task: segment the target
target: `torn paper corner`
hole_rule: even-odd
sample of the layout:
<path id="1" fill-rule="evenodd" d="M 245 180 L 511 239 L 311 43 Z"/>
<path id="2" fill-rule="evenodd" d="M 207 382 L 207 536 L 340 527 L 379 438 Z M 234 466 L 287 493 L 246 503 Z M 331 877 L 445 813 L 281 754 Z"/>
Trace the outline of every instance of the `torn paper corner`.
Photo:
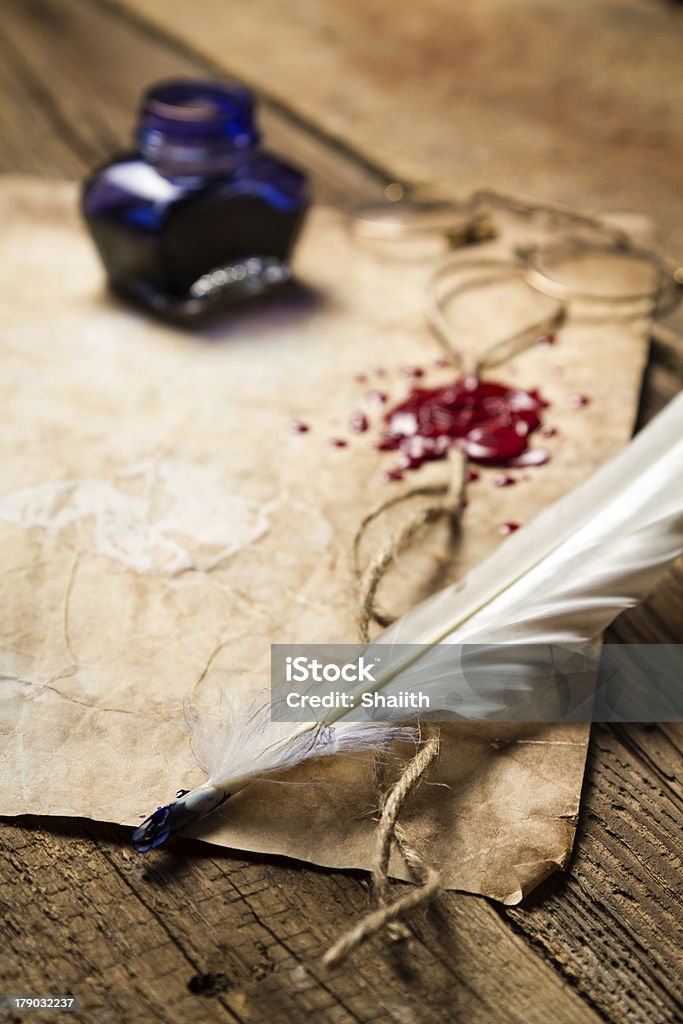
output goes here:
<path id="1" fill-rule="evenodd" d="M 504 896 L 500 901 L 507 906 L 514 906 L 518 904 L 551 875 L 566 866 L 566 856 L 562 856 L 561 860 L 547 859 L 515 865 L 514 870 L 517 876 L 518 888 Z"/>

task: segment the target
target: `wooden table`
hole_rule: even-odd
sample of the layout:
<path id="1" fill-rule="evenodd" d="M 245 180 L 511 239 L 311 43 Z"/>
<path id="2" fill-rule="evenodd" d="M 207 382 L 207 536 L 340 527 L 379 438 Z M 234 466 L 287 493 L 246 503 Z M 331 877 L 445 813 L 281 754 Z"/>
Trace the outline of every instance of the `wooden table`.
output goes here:
<path id="1" fill-rule="evenodd" d="M 662 1024 L 683 1019 L 675 994 L 677 899 L 679 894 L 681 729 L 673 726 L 594 727 L 575 854 L 567 874 L 554 876 L 522 906 L 509 909 L 469 895 L 444 893 L 429 911 L 410 920 L 411 949 L 387 949 L 376 939 L 336 974 L 323 971 L 318 953 L 367 907 L 366 879 L 359 873 L 326 871 L 271 858 L 234 854 L 179 840 L 154 865 L 131 852 L 127 830 L 80 820 L 6 820 L 0 824 L 3 992 L 78 993 L 84 1021 L 201 1021 L 425 1024 L 440 1021 L 547 1024 Z M 181 41 L 153 30 L 112 3 L 77 0 L 5 0 L 0 48 L 0 165 L 3 170 L 75 178 L 126 140 L 139 92 L 147 82 L 168 75 L 216 70 Z M 263 110 L 263 125 L 273 148 L 292 154 L 314 177 L 319 198 L 345 206 L 382 196 L 393 176 L 307 123 L 300 112 L 270 98 Z M 683 620 L 683 567 L 679 564 L 644 606 L 620 618 L 611 631 L 614 641 L 671 642 L 679 639 Z M 644 389 L 640 420 L 645 419 L 680 387 L 680 355 L 656 344 Z M 624 0 L 613 5 L 617 33 L 620 6 L 646 20 L 656 0 Z M 611 157 L 601 153 L 601 176 L 585 204 L 600 202 Z M 670 237 L 678 237 L 683 220 L 683 196 L 669 218 Z M 672 163 L 675 147 L 664 131 L 657 156 L 660 178 L 669 143 Z M 657 214 L 661 193 L 650 202 L 644 189 L 642 211 Z"/>

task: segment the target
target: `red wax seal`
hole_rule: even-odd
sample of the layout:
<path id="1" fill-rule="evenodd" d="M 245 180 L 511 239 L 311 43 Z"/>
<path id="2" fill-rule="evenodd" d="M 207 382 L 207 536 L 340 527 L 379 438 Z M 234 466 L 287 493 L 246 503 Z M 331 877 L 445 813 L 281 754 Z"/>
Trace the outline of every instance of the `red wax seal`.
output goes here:
<path id="1" fill-rule="evenodd" d="M 550 458 L 548 453 L 529 449 L 529 436 L 541 426 L 540 412 L 549 404 L 535 391 L 526 391 L 492 381 L 482 381 L 470 374 L 446 385 L 435 388 L 413 388 L 404 401 L 385 414 L 385 426 L 378 448 L 399 451 L 399 469 L 415 469 L 427 461 L 443 458 L 451 447 L 460 447 L 471 461 L 484 465 L 513 466 L 540 464 Z"/>

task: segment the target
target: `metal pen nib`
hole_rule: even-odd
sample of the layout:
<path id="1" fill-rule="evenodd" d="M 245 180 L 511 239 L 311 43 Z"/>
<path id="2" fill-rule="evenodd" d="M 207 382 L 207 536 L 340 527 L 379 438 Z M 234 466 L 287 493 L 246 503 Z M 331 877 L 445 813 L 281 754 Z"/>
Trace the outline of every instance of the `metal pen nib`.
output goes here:
<path id="1" fill-rule="evenodd" d="M 144 853 L 163 844 L 170 834 L 207 815 L 227 800 L 231 794 L 225 790 L 212 786 L 205 786 L 191 791 L 181 790 L 174 801 L 168 805 L 157 808 L 132 834 L 131 841 L 134 848 L 139 852 Z"/>

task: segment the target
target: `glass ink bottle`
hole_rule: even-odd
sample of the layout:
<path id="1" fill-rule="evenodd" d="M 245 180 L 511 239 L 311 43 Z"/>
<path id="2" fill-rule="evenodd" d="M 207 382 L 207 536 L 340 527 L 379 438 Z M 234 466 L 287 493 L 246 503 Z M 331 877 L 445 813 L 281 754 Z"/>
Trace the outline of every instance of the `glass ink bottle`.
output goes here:
<path id="1" fill-rule="evenodd" d="M 82 199 L 83 213 L 114 290 L 161 315 L 174 319 L 192 320 L 284 283 L 291 275 L 289 259 L 309 203 L 307 182 L 303 173 L 261 147 L 251 92 L 239 83 L 228 80 L 177 80 L 156 83 L 143 96 L 134 150 L 115 157 L 85 180 Z"/>

